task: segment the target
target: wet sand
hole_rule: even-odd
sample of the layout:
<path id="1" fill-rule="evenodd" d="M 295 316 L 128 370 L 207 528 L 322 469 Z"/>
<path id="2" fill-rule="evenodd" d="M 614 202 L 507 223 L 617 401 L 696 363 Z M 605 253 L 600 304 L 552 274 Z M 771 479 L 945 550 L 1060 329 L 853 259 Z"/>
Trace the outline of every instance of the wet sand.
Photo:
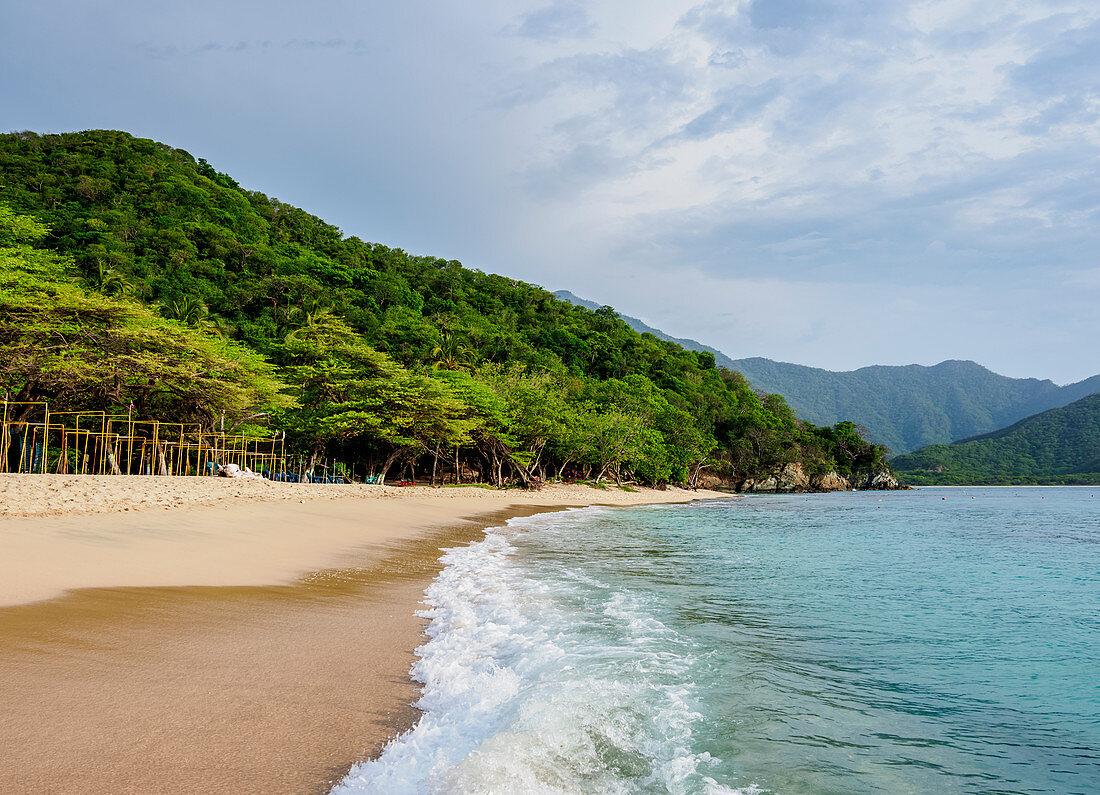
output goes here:
<path id="1" fill-rule="evenodd" d="M 0 522 L 0 609 L 0 787 L 0 792 L 116 793 L 141 792 L 325 792 L 355 762 L 376 753 L 388 739 L 414 723 L 417 689 L 407 673 L 422 639 L 423 621 L 413 614 L 427 584 L 438 570 L 439 548 L 469 543 L 506 518 L 569 505 L 677 501 L 711 495 L 680 491 L 632 493 L 569 487 L 530 494 L 461 489 L 407 489 L 392 495 L 353 493 L 275 500 L 239 498 L 220 509 L 189 507 L 79 516 L 42 515 Z M 127 491 L 122 478 L 93 488 Z M 103 499 L 115 509 L 129 498 L 113 493 Z"/>

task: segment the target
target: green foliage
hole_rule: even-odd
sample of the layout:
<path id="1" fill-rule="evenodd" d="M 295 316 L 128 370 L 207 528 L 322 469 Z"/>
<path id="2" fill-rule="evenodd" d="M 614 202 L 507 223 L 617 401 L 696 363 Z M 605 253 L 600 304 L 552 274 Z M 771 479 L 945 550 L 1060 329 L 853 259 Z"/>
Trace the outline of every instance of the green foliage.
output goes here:
<path id="1" fill-rule="evenodd" d="M 140 416 L 158 415 L 210 422 L 224 410 L 232 421 L 286 402 L 280 395 L 282 385 L 262 358 L 237 344 L 211 337 L 162 318 L 138 302 L 88 291 L 69 275 L 73 268 L 71 260 L 18 243 L 0 247 L 0 389 L 17 401 L 49 400 L 56 408 L 123 410 L 132 400 Z M 32 219 L 14 214 L 0 203 L 0 240 L 23 240 L 43 236 Z"/>
<path id="2" fill-rule="evenodd" d="M 106 396 L 94 384 L 115 383 L 101 371 L 71 381 L 70 402 L 120 400 L 131 394 L 180 392 L 185 383 L 154 370 L 158 357 L 180 371 L 193 348 L 193 370 L 242 390 L 255 378 L 255 395 L 218 394 L 207 381 L 185 401 L 187 412 L 218 413 L 224 406 L 278 403 L 272 372 L 259 358 L 268 357 L 291 390 L 275 418 L 292 443 L 317 455 L 333 447 L 353 458 L 368 458 L 384 470 L 399 460 L 427 455 L 477 469 L 486 480 L 522 482 L 570 473 L 598 479 L 688 482 L 705 467 L 736 482 L 800 460 L 814 473 L 882 464 L 882 450 L 862 440 L 854 429 L 817 428 L 799 420 L 780 396 L 757 396 L 742 376 L 715 367 L 714 357 L 633 330 L 610 306 L 592 311 L 557 299 L 540 287 L 352 238 L 303 211 L 242 187 L 205 161 L 164 145 L 109 130 L 59 135 L 0 135 L 0 199 L 15 209 L 3 235 L 38 258 L 63 257 L 87 286 L 53 275 L 49 292 L 21 301 L 47 316 L 78 300 L 119 329 L 140 324 L 154 334 L 135 376 Z M 124 361 L 111 345 L 97 355 L 81 342 L 65 355 L 70 379 L 85 356 L 102 369 Z M 209 366 L 218 355 L 239 363 L 236 371 Z"/>
<path id="3" fill-rule="evenodd" d="M 343 319 L 329 313 L 310 317 L 305 325 L 287 335 L 278 350 L 278 358 L 287 377 L 296 386 L 297 404 L 280 414 L 280 420 L 319 449 L 328 441 L 364 436 L 400 447 L 425 446 L 431 443 L 455 444 L 468 441 L 471 425 L 465 405 L 453 395 L 447 385 L 424 374 L 411 372 L 365 343 Z"/>
<path id="4" fill-rule="evenodd" d="M 50 231 L 42 224 L 32 217 L 18 214 L 5 204 L 0 204 L 0 246 L 7 248 L 20 244 L 32 243 L 46 237 Z"/>
<path id="5" fill-rule="evenodd" d="M 933 445 L 893 460 L 894 467 L 910 482 L 920 485 L 1017 485 L 1100 484 L 1100 394 L 1095 394 L 1061 408 L 1053 409 L 1025 419 L 1000 431 L 947 445 Z"/>

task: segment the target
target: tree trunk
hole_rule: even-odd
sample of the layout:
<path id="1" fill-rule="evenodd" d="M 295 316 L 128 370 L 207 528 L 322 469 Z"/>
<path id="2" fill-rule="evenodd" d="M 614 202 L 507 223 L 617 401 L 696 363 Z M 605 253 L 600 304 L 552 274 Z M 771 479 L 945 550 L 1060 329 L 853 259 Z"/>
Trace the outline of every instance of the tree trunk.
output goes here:
<path id="1" fill-rule="evenodd" d="M 436 478 L 439 456 L 439 448 L 437 444 L 433 450 L 433 460 L 431 474 L 430 484 L 433 488 L 436 484 Z"/>
<path id="2" fill-rule="evenodd" d="M 113 453 L 108 453 L 107 457 L 107 461 L 113 475 L 122 475 L 120 468 L 117 463 L 115 457 Z"/>
<path id="3" fill-rule="evenodd" d="M 384 461 L 379 471 L 378 478 L 378 485 L 384 485 L 386 476 L 391 466 L 402 456 L 407 453 L 408 447 L 397 447 Z"/>
<path id="4" fill-rule="evenodd" d="M 61 450 L 58 463 L 57 472 L 59 474 L 68 474 L 68 466 L 67 468 L 68 458 L 67 454 L 68 450 L 67 439 L 67 434 L 62 430 Z M 77 443 L 79 446 L 79 439 Z"/>
<path id="5" fill-rule="evenodd" d="M 480 479 L 483 471 L 487 482 L 491 484 L 495 475 L 496 459 L 495 452 L 495 448 L 491 446 L 486 449 L 480 446 L 476 448 L 486 464 L 486 468 L 482 469 L 479 465 L 478 478 Z"/>

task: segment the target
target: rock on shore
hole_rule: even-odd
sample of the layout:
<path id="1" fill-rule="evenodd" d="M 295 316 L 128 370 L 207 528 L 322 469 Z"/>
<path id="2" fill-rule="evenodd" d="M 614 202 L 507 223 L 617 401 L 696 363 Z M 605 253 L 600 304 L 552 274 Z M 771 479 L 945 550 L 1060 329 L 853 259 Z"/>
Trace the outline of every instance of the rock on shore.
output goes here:
<path id="1" fill-rule="evenodd" d="M 775 473 L 760 479 L 749 478 L 739 482 L 723 481 L 719 476 L 713 476 L 700 485 L 709 488 L 732 488 L 739 492 L 764 493 L 794 493 L 860 490 L 896 490 L 910 488 L 899 482 L 889 470 L 872 470 L 858 471 L 849 479 L 834 471 L 819 475 L 807 475 L 801 463 L 788 463 Z"/>

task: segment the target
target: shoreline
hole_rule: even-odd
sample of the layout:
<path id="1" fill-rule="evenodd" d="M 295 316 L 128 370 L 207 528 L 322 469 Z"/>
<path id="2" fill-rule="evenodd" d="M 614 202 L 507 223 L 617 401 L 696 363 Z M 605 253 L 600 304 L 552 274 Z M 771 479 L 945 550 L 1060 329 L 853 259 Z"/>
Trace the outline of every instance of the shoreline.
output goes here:
<path id="1" fill-rule="evenodd" d="M 0 708 L 8 719 L 0 733 L 0 790 L 52 792 L 326 792 L 354 763 L 378 753 L 386 741 L 414 725 L 419 687 L 407 675 L 427 622 L 413 615 L 427 585 L 439 571 L 440 548 L 469 543 L 508 518 L 585 505 L 678 502 L 729 495 L 678 490 L 626 492 L 570 486 L 534 492 L 412 488 L 370 493 L 356 487 L 311 499 L 294 492 L 269 500 L 215 493 L 225 507 L 213 510 L 197 501 L 173 509 L 118 510 L 129 498 L 123 478 L 114 478 L 107 512 L 0 519 L 0 583 L 20 582 L 22 598 L 0 585 L 7 606 L 0 607 Z M 101 570 L 100 563 L 113 557 L 126 563 Z M 191 479 L 199 490 L 214 479 Z"/>
<path id="2" fill-rule="evenodd" d="M 1092 489 L 1100 489 L 1100 484 L 1061 484 L 1057 485 L 1043 484 L 1010 485 L 1002 484 L 994 484 L 992 485 L 918 485 L 910 487 L 915 490 L 931 488 L 944 489 L 1007 489 L 1044 488 L 1069 488 Z"/>

